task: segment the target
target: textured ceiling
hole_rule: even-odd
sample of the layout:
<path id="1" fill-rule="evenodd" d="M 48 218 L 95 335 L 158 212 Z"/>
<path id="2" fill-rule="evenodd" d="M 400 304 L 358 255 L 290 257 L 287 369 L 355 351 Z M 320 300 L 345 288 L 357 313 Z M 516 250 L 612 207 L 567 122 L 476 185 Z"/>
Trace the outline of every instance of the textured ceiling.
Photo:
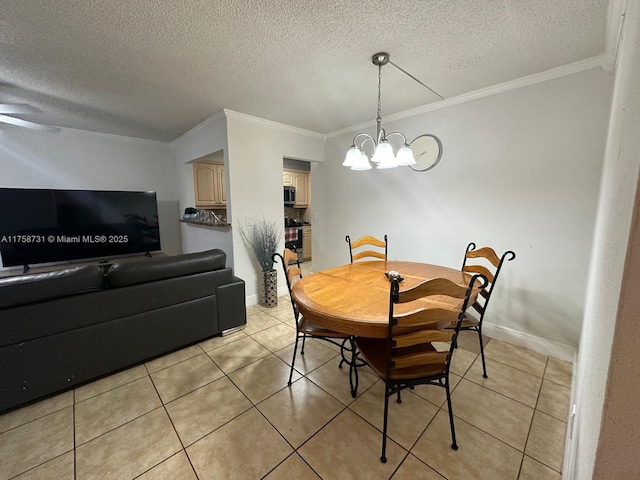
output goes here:
<path id="1" fill-rule="evenodd" d="M 44 0 L 0 0 L 0 103 L 29 103 L 44 112 L 20 118 L 52 125 L 166 141 L 173 140 L 223 108 L 322 133 L 375 119 L 378 70 L 369 61 L 373 52 L 389 51 L 392 61 L 447 98 L 598 55 L 604 52 L 608 0 L 303 0 L 67 0 L 61 3 Z M 438 101 L 438 97 L 390 65 L 383 69 L 382 116 Z"/>

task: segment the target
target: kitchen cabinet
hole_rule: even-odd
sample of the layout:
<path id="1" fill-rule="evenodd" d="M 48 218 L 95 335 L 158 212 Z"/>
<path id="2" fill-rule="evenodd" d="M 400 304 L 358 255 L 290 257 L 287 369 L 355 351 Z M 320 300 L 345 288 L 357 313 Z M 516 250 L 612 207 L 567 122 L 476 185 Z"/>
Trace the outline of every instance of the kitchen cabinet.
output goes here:
<path id="1" fill-rule="evenodd" d="M 311 260 L 312 247 L 311 234 L 311 226 L 306 226 L 306 224 L 303 228 L 303 243 L 302 241 L 303 249 L 303 261 L 307 261 Z"/>
<path id="2" fill-rule="evenodd" d="M 225 176 L 224 164 L 205 162 L 197 162 L 194 166 L 195 205 L 197 208 L 216 207 L 226 207 Z"/>
<path id="3" fill-rule="evenodd" d="M 283 186 L 294 186 L 293 179 L 293 173 L 290 171 L 285 171 L 287 170 L 283 171 Z"/>
<path id="4" fill-rule="evenodd" d="M 296 189 L 296 200 L 293 208 L 305 208 L 309 206 L 310 196 L 309 172 L 305 171 L 287 170 L 283 170 L 283 186 L 294 186 Z"/>

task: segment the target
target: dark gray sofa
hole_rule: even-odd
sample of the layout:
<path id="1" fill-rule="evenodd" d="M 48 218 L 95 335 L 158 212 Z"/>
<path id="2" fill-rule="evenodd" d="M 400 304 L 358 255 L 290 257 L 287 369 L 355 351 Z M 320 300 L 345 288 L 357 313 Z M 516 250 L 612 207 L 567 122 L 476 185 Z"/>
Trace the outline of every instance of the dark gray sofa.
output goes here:
<path id="1" fill-rule="evenodd" d="M 97 265 L 88 265 L 51 272 L 0 278 L 0 412 L 49 395 L 246 324 L 245 291 L 244 281 L 233 275 L 232 268 L 225 268 L 226 256 L 222 250 L 216 249 L 204 252 L 115 263 L 106 270 Z"/>

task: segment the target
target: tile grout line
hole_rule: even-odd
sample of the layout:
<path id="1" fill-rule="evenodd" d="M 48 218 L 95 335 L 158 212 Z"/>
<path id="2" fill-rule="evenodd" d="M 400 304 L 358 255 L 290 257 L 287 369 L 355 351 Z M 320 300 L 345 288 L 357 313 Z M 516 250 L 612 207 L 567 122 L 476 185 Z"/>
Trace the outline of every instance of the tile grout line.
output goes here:
<path id="1" fill-rule="evenodd" d="M 215 366 L 221 371 L 223 376 L 215 379 L 165 403 L 162 399 L 155 383 L 152 378 L 146 363 L 141 363 L 144 367 L 146 374 L 138 378 L 133 379 L 99 393 L 86 398 L 76 403 L 76 389 L 72 388 L 72 411 L 73 463 L 74 478 L 77 478 L 78 473 L 77 456 L 77 448 L 82 445 L 76 445 L 77 440 L 76 421 L 76 406 L 84 402 L 106 393 L 135 382 L 145 377 L 149 378 L 165 412 L 169 419 L 173 429 L 180 442 L 181 450 L 186 453 L 186 448 L 184 443 L 178 434 L 176 427 L 167 409 L 168 404 L 226 377 L 234 387 L 238 389 L 251 405 L 248 409 L 235 415 L 234 417 L 202 437 L 189 444 L 192 445 L 221 428 L 253 408 L 257 410 L 268 423 L 285 441 L 294 450 L 270 470 L 265 476 L 270 474 L 295 454 L 317 475 L 319 475 L 304 458 L 299 454 L 299 449 L 327 427 L 338 416 L 348 410 L 356 415 L 381 433 L 380 430 L 352 409 L 352 405 L 363 395 L 367 392 L 376 384 L 378 380 L 367 388 L 361 391 L 357 398 L 345 405 L 344 403 L 322 387 L 309 378 L 308 375 L 336 359 L 340 355 L 332 349 L 330 349 L 335 355 L 323 362 L 308 372 L 304 373 L 296 369 L 293 369 L 302 376 L 293 382 L 295 383 L 304 378 L 324 392 L 329 396 L 337 401 L 340 406 L 340 411 L 321 426 L 318 430 L 305 440 L 298 448 L 294 448 L 292 444 L 287 441 L 274 424 L 270 422 L 257 406 L 263 402 L 286 389 L 287 385 L 273 393 L 256 403 L 249 399 L 242 389 L 232 381 L 229 375 L 251 365 L 272 355 L 288 367 L 291 367 L 284 358 L 280 357 L 277 353 L 285 349 L 290 348 L 293 342 L 283 347 L 273 351 L 252 336 L 277 325 L 270 326 L 249 334 L 244 333 L 244 337 L 249 337 L 268 351 L 268 355 L 257 359 L 229 373 L 227 373 L 221 369 L 209 354 L 219 348 L 232 344 L 240 338 L 224 344 L 207 351 L 197 342 L 192 345 L 197 345 L 200 351 L 202 352 L 156 371 L 153 373 L 156 373 L 180 364 L 192 359 L 204 353 Z M 540 377 L 525 370 L 520 369 L 511 365 L 492 358 L 491 360 L 500 364 L 508 366 L 517 370 L 534 376 L 540 379 L 540 384 L 534 408 L 518 400 L 512 398 L 487 386 L 478 383 L 471 379 L 466 377 L 469 373 L 474 362 L 464 370 L 464 373 L 459 377 L 475 384 L 482 388 L 506 398 L 519 404 L 533 409 L 533 413 L 522 452 L 513 446 L 454 414 L 455 418 L 460 421 L 464 422 L 495 439 L 505 445 L 517 451 L 522 454 L 518 471 L 518 477 L 522 472 L 525 456 L 535 461 L 557 473 L 558 471 L 544 462 L 528 455 L 525 452 L 530 439 L 533 422 L 533 417 L 539 412 L 564 423 L 562 419 L 558 419 L 553 415 L 545 413 L 538 409 L 538 406 L 545 380 L 546 381 L 564 388 L 570 388 L 563 384 L 545 378 L 549 365 L 549 359 L 552 357 L 547 356 L 542 376 Z M 437 411 L 424 428 L 412 445 L 407 449 L 405 454 L 396 468 L 389 476 L 393 477 L 411 454 L 414 456 L 411 451 L 416 445 L 425 433 L 437 415 L 442 411 L 448 414 L 448 412 L 440 405 Z M 110 432 L 158 409 L 160 407 L 156 407 L 94 438 L 82 444 L 84 445 Z M 61 408 L 21 424 L 7 431 L 23 426 L 60 411 L 67 407 Z M 179 454 L 180 450 L 154 465 L 139 475 L 143 475 L 157 466 Z M 286 321 L 272 315 L 264 310 L 260 310 L 279 322 L 279 324 L 285 325 L 295 331 Z M 32 470 L 61 456 L 69 452 L 65 452 L 61 454 L 29 469 L 28 471 Z M 188 455 L 187 456 L 190 466 L 196 477 L 199 477 Z M 432 469 L 431 465 L 416 457 L 419 462 Z M 412 392 L 407 392 L 413 394 L 432 404 L 432 402 Z M 459 381 L 452 389 L 452 395 L 460 383 Z M 479 354 L 475 354 L 475 362 L 479 358 Z M 434 469 L 437 474 L 441 476 L 440 472 Z M 181 348 L 188 348 L 189 345 Z M 92 382 L 87 382 L 86 385 L 90 384 Z"/>
<path id="2" fill-rule="evenodd" d="M 544 380 L 544 376 L 542 381 L 538 397 L 536 401 L 536 408 L 534 414 L 535 417 L 535 412 L 539 412 L 552 418 L 556 418 L 554 416 L 546 413 L 540 410 L 538 410 L 537 405 L 539 401 L 540 395 L 542 392 L 542 387 Z M 558 472 L 555 468 L 549 465 L 540 459 L 534 457 L 529 455 L 530 458 L 549 468 L 553 471 L 562 474 L 562 471 Z M 533 425 L 533 416 L 532 421 L 527 437 L 527 441 L 525 445 L 525 450 L 529 440 L 529 436 Z M 549 364 L 549 356 L 547 356 L 547 360 L 545 364 L 545 369 L 542 375 L 545 375 Z M 564 422 L 566 426 L 566 422 Z"/>
<path id="3" fill-rule="evenodd" d="M 527 436 L 525 441 L 525 445 L 523 449 L 523 455 L 520 463 L 520 467 L 518 473 L 518 479 L 522 472 L 522 468 L 524 464 L 524 458 L 526 455 L 526 451 L 530 436 L 535 414 L 538 410 L 537 408 L 542 389 L 542 387 L 544 380 L 544 374 L 546 373 L 546 369 L 548 364 L 548 355 L 545 363 L 545 367 L 543 371 L 543 375 L 538 392 L 536 399 L 534 410 L 530 424 L 527 432 Z"/>
<path id="4" fill-rule="evenodd" d="M 301 458 L 318 477 L 322 478 L 306 460 L 303 456 L 298 453 L 298 450 L 324 429 L 324 428 L 347 408 L 346 406 L 335 415 L 328 420 L 321 428 L 308 438 L 297 448 L 292 445 L 273 424 L 255 404 L 253 406 L 271 426 L 293 450 L 288 456 L 276 465 L 266 474 L 261 478 L 264 478 L 270 474 L 289 458 L 295 454 Z M 277 393 L 289 387 L 288 384 L 287 386 L 275 393 Z M 300 380 L 299 379 L 292 383 L 292 385 Z M 260 404 L 267 400 L 265 398 Z M 274 394 L 267 398 L 269 398 L 276 394 Z"/>
<path id="5" fill-rule="evenodd" d="M 272 468 L 265 476 L 268 475 L 290 457 L 294 454 L 297 454 L 308 466 L 308 464 L 301 455 L 298 454 L 298 449 L 294 447 L 266 417 L 258 407 L 258 404 L 262 403 L 288 387 L 288 385 L 278 390 L 264 399 L 257 403 L 254 403 L 236 383 L 223 371 L 224 374 L 227 378 L 240 392 L 247 400 L 252 406 L 230 419 L 226 422 L 207 434 L 191 443 L 192 445 L 213 433 L 237 418 L 243 414 L 249 411 L 254 408 L 272 427 L 283 439 L 293 450 L 288 456 Z M 245 367 L 264 359 L 272 355 L 276 358 L 284 363 L 290 367 L 286 362 L 279 357 L 273 352 L 270 352 L 268 355 L 246 365 L 230 373 L 240 370 Z M 335 415 L 331 420 L 316 432 L 317 433 L 323 429 L 329 422 L 335 418 Z M 309 464 L 309 466 L 314 473 L 319 476 L 315 471 Z M 301 446 L 314 436 L 315 434 L 305 441 Z M 301 379 L 296 379 L 292 384 L 300 380 Z M 335 358 L 335 356 L 326 362 L 330 361 Z M 189 460 L 191 464 L 191 459 L 187 456 Z M 302 376 L 306 376 L 299 372 Z M 186 447 L 185 449 L 184 449 L 186 454 Z M 347 408 L 346 406 L 343 408 Z M 340 413 L 343 411 L 342 409 Z"/>
<path id="6" fill-rule="evenodd" d="M 146 376 L 142 376 L 130 382 L 128 382 L 94 396 L 81 401 L 80 403 L 103 394 L 114 390 L 119 387 L 124 386 L 147 377 L 150 381 L 157 395 L 161 405 L 156 407 L 129 420 L 85 442 L 81 445 L 75 445 L 75 416 L 74 419 L 74 467 L 75 465 L 75 453 L 78 448 L 84 445 L 86 445 L 101 437 L 118 429 L 144 416 L 161 408 L 164 408 L 175 432 L 175 427 L 170 417 L 166 411 L 165 405 L 147 369 L 146 364 L 142 364 L 146 372 Z M 165 458 L 162 461 L 150 468 L 153 468 L 166 460 Z M 182 442 L 178 434 L 178 438 L 182 445 Z M 75 401 L 74 403 L 74 412 L 75 410 Z M 140 474 L 141 475 L 147 471 Z"/>
<path id="7" fill-rule="evenodd" d="M 482 428 L 473 424 L 470 421 L 458 416 L 454 412 L 454 417 L 459 419 L 470 425 L 480 431 L 486 434 L 499 441 L 505 445 L 515 450 L 524 455 L 525 453 L 527 443 L 529 434 L 527 434 L 527 440 L 525 441 L 525 445 L 522 451 L 510 444 L 491 433 L 486 431 Z M 532 416 L 532 420 L 529 426 L 529 432 L 533 421 L 533 414 Z M 534 415 L 537 410 L 534 408 Z M 446 412 L 448 411 L 443 408 L 442 409 Z"/>
<path id="8" fill-rule="evenodd" d="M 72 392 L 72 404 L 63 407 L 28 421 L 6 430 L 0 433 L 0 436 L 6 433 L 42 419 L 49 416 L 60 412 L 68 408 L 72 408 L 72 417 L 71 421 L 72 427 L 72 449 L 64 452 L 32 466 L 25 470 L 9 478 L 9 480 L 16 478 L 62 456 L 72 451 L 74 456 L 74 479 L 75 475 L 76 453 L 75 448 L 75 407 L 74 392 Z M 18 411 L 19 409 L 13 410 L 14 411 Z"/>
<path id="9" fill-rule="evenodd" d="M 165 403 L 162 399 L 153 379 L 152 379 L 146 364 L 144 364 L 148 376 L 160 401 L 163 408 L 180 443 L 182 447 L 181 451 L 185 454 L 194 473 L 195 473 L 195 469 L 188 454 L 187 454 L 185 446 L 166 407 Z M 180 450 L 172 455 L 152 466 L 144 472 L 134 478 L 137 478 L 151 470 L 161 464 L 167 460 L 180 453 Z M 196 474 L 196 478 L 198 478 L 197 473 Z M 207 385 L 211 383 L 210 381 Z"/>
<path id="10" fill-rule="evenodd" d="M 537 410 L 537 408 L 526 404 L 516 399 L 514 399 L 505 394 L 483 385 L 465 377 L 461 377 L 460 383 L 463 379 L 475 385 L 485 389 L 502 397 L 509 400 L 517 403 L 520 405 L 524 406 L 533 410 Z M 539 392 L 538 395 L 539 397 Z M 537 399 L 536 402 L 537 404 Z"/>

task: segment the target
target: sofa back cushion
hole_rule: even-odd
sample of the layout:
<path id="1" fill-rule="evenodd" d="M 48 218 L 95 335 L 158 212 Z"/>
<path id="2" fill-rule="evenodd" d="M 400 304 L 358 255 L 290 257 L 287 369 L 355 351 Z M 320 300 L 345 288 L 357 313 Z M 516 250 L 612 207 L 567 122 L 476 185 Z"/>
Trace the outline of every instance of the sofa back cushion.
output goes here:
<path id="1" fill-rule="evenodd" d="M 116 288 L 161 280 L 217 270 L 225 268 L 226 258 L 225 252 L 219 249 L 215 249 L 202 252 L 165 257 L 158 257 L 135 262 L 114 263 L 109 269 L 106 275 L 106 283 L 109 288 Z"/>
<path id="2" fill-rule="evenodd" d="M 75 295 L 102 290 L 104 283 L 104 272 L 98 265 L 86 265 L 78 267 L 44 273 L 29 274 L 0 278 L 0 308 L 5 308 L 28 304 L 36 303 L 56 298 Z"/>

